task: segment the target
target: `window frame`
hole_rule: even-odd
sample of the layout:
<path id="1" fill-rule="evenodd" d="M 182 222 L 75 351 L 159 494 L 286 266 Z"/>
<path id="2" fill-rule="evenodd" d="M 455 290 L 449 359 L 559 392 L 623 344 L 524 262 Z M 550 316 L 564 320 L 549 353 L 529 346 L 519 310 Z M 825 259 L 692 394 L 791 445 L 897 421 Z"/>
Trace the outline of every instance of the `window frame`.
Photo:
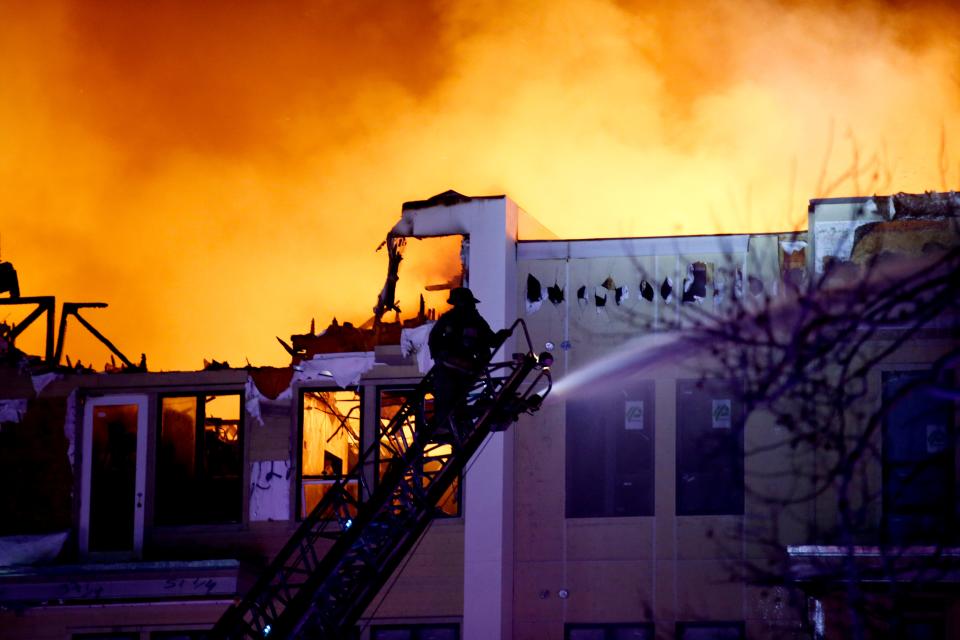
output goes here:
<path id="1" fill-rule="evenodd" d="M 929 452 L 925 460 L 896 460 L 890 454 L 899 448 L 891 446 L 888 430 L 892 429 L 890 407 L 886 406 L 886 386 L 889 379 L 900 376 L 921 378 L 927 376 L 931 382 L 949 380 L 954 372 L 949 371 L 938 374 L 926 367 L 903 367 L 881 369 L 879 396 L 884 415 L 881 425 L 881 452 L 880 456 L 881 476 L 881 536 L 884 542 L 895 544 L 948 544 L 955 541 L 957 527 L 960 522 L 960 504 L 958 500 L 957 485 L 960 461 L 957 410 L 950 401 L 943 401 L 947 419 L 948 444 L 940 458 L 945 471 L 953 477 L 945 484 L 946 490 L 940 509 L 933 508 L 923 513 L 912 513 L 896 509 L 891 477 L 897 467 L 911 467 L 915 471 L 936 462 L 937 454 Z M 911 516 L 935 518 L 944 514 L 944 521 L 936 528 L 949 537 L 937 538 L 925 534 L 916 524 L 910 525 L 911 531 L 899 534 L 910 536 L 907 540 L 893 534 L 891 518 Z M 923 391 L 916 391 L 899 399 L 904 400 L 912 395 L 922 397 Z"/>
<path id="2" fill-rule="evenodd" d="M 460 640 L 462 635 L 461 629 L 459 623 L 417 623 L 413 624 L 370 624 L 370 640 L 376 640 L 376 633 L 381 630 L 388 631 L 408 631 L 412 632 L 411 640 L 420 640 L 420 632 L 426 630 L 450 630 L 455 632 L 455 640 Z"/>
<path id="3" fill-rule="evenodd" d="M 675 627 L 675 636 L 676 640 L 683 640 L 683 635 L 686 630 L 691 629 L 714 629 L 723 630 L 730 629 L 735 630 L 738 634 L 737 640 L 746 640 L 746 634 L 745 621 L 677 621 Z"/>
<path id="4" fill-rule="evenodd" d="M 246 430 L 247 426 L 246 413 L 246 396 L 244 387 L 175 391 L 165 391 L 156 395 L 156 431 L 155 436 L 156 450 L 153 459 L 154 465 L 151 473 L 153 484 L 153 500 L 151 518 L 154 527 L 179 527 L 234 526 L 246 524 L 247 516 L 247 492 L 246 487 L 248 479 L 246 441 Z M 194 447 L 195 455 L 194 466 L 196 471 L 198 457 L 197 452 L 201 450 L 202 433 L 206 417 L 205 406 L 207 396 L 238 396 L 239 405 L 238 424 L 238 444 L 240 456 L 240 467 L 239 515 L 238 519 L 227 522 L 166 522 L 158 520 L 160 484 L 160 462 L 159 458 L 163 440 L 163 400 L 169 398 L 197 398 L 197 413 L 194 426 Z"/>
<path id="5" fill-rule="evenodd" d="M 599 441 L 598 448 L 603 459 L 598 464 L 601 469 L 603 486 L 598 489 L 602 503 L 599 510 L 585 512 L 574 497 L 574 487 L 578 486 L 574 456 L 579 452 L 571 441 L 576 430 L 581 428 L 577 419 L 571 420 L 571 403 L 582 402 L 576 398 L 568 399 L 565 408 L 565 436 L 564 517 L 570 519 L 624 517 L 654 517 L 656 508 L 656 383 L 654 379 L 643 378 L 625 381 L 608 394 L 595 399 L 593 403 L 606 403 L 610 397 L 616 396 L 618 403 L 622 397 L 624 412 L 628 401 L 644 401 L 644 420 L 643 429 L 648 435 L 648 475 L 646 487 L 648 494 L 640 509 L 627 509 L 628 513 L 617 513 L 618 489 L 627 475 L 637 476 L 641 473 L 627 474 L 627 470 L 639 470 L 644 467 L 625 465 L 623 469 L 618 466 L 617 454 L 625 445 L 621 439 L 621 432 L 630 431 L 617 419 L 607 422 L 608 415 L 590 425 L 603 424 L 603 430 L 597 437 Z"/>
<path id="6" fill-rule="evenodd" d="M 564 623 L 564 640 L 571 640 L 571 631 L 580 630 L 598 630 L 604 632 L 604 640 L 616 640 L 612 632 L 621 629 L 632 629 L 639 628 L 649 633 L 650 640 L 654 640 L 656 636 L 655 629 L 655 624 L 651 622 L 618 622 L 614 623 Z"/>
<path id="7" fill-rule="evenodd" d="M 374 432 L 373 436 L 377 444 L 374 455 L 374 488 L 380 484 L 379 472 L 381 460 L 379 442 L 380 431 L 381 391 L 415 391 L 420 381 L 408 383 L 391 383 L 375 386 L 374 410 L 375 414 L 373 418 L 374 426 Z M 463 501 L 463 491 L 464 475 L 462 471 L 458 476 L 456 495 L 457 512 L 453 514 L 448 514 L 442 511 L 438 505 L 434 511 L 433 518 L 441 520 L 446 520 L 463 518 L 464 514 Z"/>
<path id="8" fill-rule="evenodd" d="M 745 476 L 745 431 L 746 417 L 741 397 L 742 391 L 742 382 L 736 379 L 716 378 L 682 378 L 675 381 L 676 410 L 675 419 L 675 516 L 743 516 L 745 512 L 746 485 Z M 690 405 L 683 400 L 682 390 L 688 386 L 713 392 L 727 393 L 731 401 L 731 416 L 730 435 L 734 440 L 733 445 L 739 451 L 733 466 L 737 476 L 734 487 L 724 487 L 725 491 L 734 490 L 738 492 L 737 505 L 732 509 L 712 509 L 696 508 L 680 505 L 685 492 L 681 490 L 684 473 L 689 467 L 681 464 L 681 456 L 685 450 L 683 425 L 681 419 L 683 408 Z"/>
<path id="9" fill-rule="evenodd" d="M 365 396 L 367 391 L 365 385 L 358 385 L 354 387 L 326 386 L 319 386 L 310 384 L 295 387 L 297 398 L 297 412 L 295 417 L 297 425 L 297 438 L 295 502 L 294 520 L 298 522 L 303 521 L 304 492 L 303 453 L 304 421 L 304 398 L 307 393 L 316 392 L 334 392 L 343 391 L 357 393 L 358 421 L 359 428 L 358 459 L 362 457 L 365 451 L 365 442 L 368 437 L 365 422 Z M 343 477 L 349 477 L 349 466 L 340 474 L 330 477 L 337 480 Z M 358 500 L 362 503 L 364 499 L 362 487 L 358 491 Z M 311 476 L 307 478 L 321 480 L 322 476 Z M 358 487 L 362 479 L 357 477 Z"/>

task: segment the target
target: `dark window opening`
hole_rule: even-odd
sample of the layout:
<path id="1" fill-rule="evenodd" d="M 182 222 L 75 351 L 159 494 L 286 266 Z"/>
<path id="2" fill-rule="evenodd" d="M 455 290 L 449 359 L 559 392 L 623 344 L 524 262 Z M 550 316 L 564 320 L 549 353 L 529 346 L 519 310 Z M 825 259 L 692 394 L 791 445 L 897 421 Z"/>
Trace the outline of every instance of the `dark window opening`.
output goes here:
<path id="1" fill-rule="evenodd" d="M 694 262 L 688 265 L 687 274 L 683 281 L 683 289 L 682 302 L 687 303 L 700 303 L 707 297 L 708 284 L 712 281 L 713 265 L 702 262 Z"/>
<path id="2" fill-rule="evenodd" d="M 536 277 L 528 273 L 526 285 L 526 298 L 528 303 L 533 303 L 540 302 L 543 298 L 543 291 L 541 283 Z"/>
<path id="3" fill-rule="evenodd" d="M 668 277 L 664 279 L 664 280 L 660 288 L 660 294 L 663 300 L 668 303 L 672 300 L 673 287 L 672 280 Z"/>
<path id="4" fill-rule="evenodd" d="M 582 397 L 569 399 L 566 406 L 566 517 L 653 516 L 654 504 L 654 383 L 650 381 L 632 381 L 600 394 L 590 391 Z"/>
<path id="5" fill-rule="evenodd" d="M 558 305 L 564 302 L 565 296 L 563 287 L 560 286 L 558 282 L 553 285 L 548 287 L 547 291 L 550 302 L 555 305 Z"/>
<path id="6" fill-rule="evenodd" d="M 455 624 L 414 624 L 410 625 L 377 625 L 371 627 L 371 640 L 459 640 L 460 636 L 459 626 Z"/>
<path id="7" fill-rule="evenodd" d="M 197 394 L 161 397 L 161 419 L 157 460 L 157 480 L 155 518 L 156 524 L 169 525 L 234 523 L 242 520 L 243 480 L 243 445 L 242 396 L 238 393 L 213 395 Z"/>
<path id="8" fill-rule="evenodd" d="M 422 410 L 413 412 L 397 431 L 388 436 L 385 430 L 411 395 L 413 389 L 407 388 L 379 389 L 378 402 L 379 421 L 378 430 L 378 481 L 382 477 L 398 450 L 404 450 L 413 441 L 418 424 L 432 417 L 432 399 L 428 396 Z M 425 447 L 423 455 L 423 467 L 417 470 L 423 477 L 424 485 L 428 484 L 430 475 L 440 470 L 444 462 L 452 453 L 451 445 L 447 443 L 430 443 Z M 460 477 L 447 490 L 438 505 L 435 515 L 441 517 L 456 517 L 460 515 L 461 506 Z"/>
<path id="9" fill-rule="evenodd" d="M 742 514 L 744 501 L 743 456 L 743 409 L 734 383 L 720 380 L 677 380 L 677 515 L 709 515 Z"/>
<path id="10" fill-rule="evenodd" d="M 745 640 L 745 627 L 743 622 L 707 622 L 701 623 L 681 622 L 676 625 L 676 640 Z"/>
<path id="11" fill-rule="evenodd" d="M 564 630 L 564 640 L 651 640 L 655 638 L 653 625 L 648 623 L 594 623 L 584 624 L 579 623 L 575 624 L 566 624 Z"/>
<path id="12" fill-rule="evenodd" d="M 882 396 L 884 406 L 888 408 L 883 426 L 883 510 L 884 532 L 889 541 L 900 544 L 946 542 L 955 537 L 956 510 L 955 481 L 956 450 L 953 419 L 954 405 L 949 400 L 936 397 L 921 387 L 911 390 L 904 389 L 908 385 L 918 385 L 931 374 L 927 371 L 893 371 L 882 373 Z"/>
<path id="13" fill-rule="evenodd" d="M 646 280 L 642 280 L 639 286 L 640 295 L 644 299 L 648 301 L 653 301 L 655 293 L 652 285 Z"/>
<path id="14" fill-rule="evenodd" d="M 134 404 L 96 406 L 93 411 L 92 429 L 89 550 L 94 551 L 120 551 L 133 549 L 134 543 L 134 522 L 138 405 Z"/>
<path id="15" fill-rule="evenodd" d="M 301 518 L 305 517 L 337 482 L 345 478 L 347 490 L 360 500 L 359 481 L 357 464 L 361 448 L 361 394 L 356 390 L 302 390 L 301 397 L 301 410 L 300 491 L 298 496 L 299 512 Z"/>

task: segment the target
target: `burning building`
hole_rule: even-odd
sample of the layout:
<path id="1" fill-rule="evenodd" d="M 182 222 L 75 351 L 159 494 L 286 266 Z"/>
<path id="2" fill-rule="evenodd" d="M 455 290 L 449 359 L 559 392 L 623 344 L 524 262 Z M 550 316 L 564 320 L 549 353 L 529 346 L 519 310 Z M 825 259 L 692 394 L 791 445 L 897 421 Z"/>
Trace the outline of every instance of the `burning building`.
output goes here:
<path id="1" fill-rule="evenodd" d="M 523 318 L 531 345 L 515 331 L 494 359 L 525 351 L 548 353 L 557 387 L 538 412 L 488 436 L 432 507 L 426 532 L 414 537 L 356 623 L 356 635 L 365 640 L 409 638 L 683 638 L 845 637 L 853 628 L 880 637 L 893 627 L 941 639 L 960 630 L 960 594 L 956 586 L 957 456 L 955 387 L 945 382 L 932 397 L 910 387 L 917 372 L 940 366 L 946 381 L 956 367 L 956 309 L 904 294 L 901 325 L 882 315 L 870 332 L 811 334 L 808 344 L 864 344 L 879 355 L 859 377 L 862 404 L 902 394 L 877 420 L 856 422 L 849 438 L 877 455 L 846 459 L 839 477 L 856 486 L 856 524 L 839 522 L 836 485 L 817 485 L 836 450 L 787 422 L 768 404 L 775 394 L 751 394 L 751 362 L 725 367 L 724 356 L 756 343 L 769 316 L 795 318 L 809 286 L 849 299 L 843 286 L 904 255 L 934 260 L 939 269 L 957 259 L 957 194 L 812 200 L 806 233 L 525 241 L 550 234 L 506 196 L 467 197 L 451 192 L 406 205 L 384 244 L 391 268 L 369 324 L 338 323 L 281 341 L 292 360 L 287 368 L 211 366 L 200 372 L 151 372 L 127 360 L 110 373 L 63 367 L 52 341 L 53 301 L 38 303 L 50 326 L 46 355 L 30 357 L 15 350 L 16 327 L 5 329 L 0 408 L 4 516 L 0 531 L 0 625 L 11 638 L 200 638 L 267 575 L 334 490 L 342 492 L 350 509 L 334 525 L 342 532 L 355 525 L 397 454 L 383 436 L 432 369 L 425 337 L 450 287 L 469 286 L 493 329 L 507 329 Z M 421 249 L 449 237 L 457 266 L 444 283 L 425 283 L 417 314 L 402 321 L 394 292 L 404 252 Z M 863 579 L 857 602 L 896 604 L 902 616 L 877 622 L 850 602 L 850 575 Z M 922 324 L 904 325 L 923 302 L 934 311 Z M 791 388 L 805 387 L 810 378 L 793 374 Z M 259 637 L 271 636 L 273 625 L 259 622 Z"/>

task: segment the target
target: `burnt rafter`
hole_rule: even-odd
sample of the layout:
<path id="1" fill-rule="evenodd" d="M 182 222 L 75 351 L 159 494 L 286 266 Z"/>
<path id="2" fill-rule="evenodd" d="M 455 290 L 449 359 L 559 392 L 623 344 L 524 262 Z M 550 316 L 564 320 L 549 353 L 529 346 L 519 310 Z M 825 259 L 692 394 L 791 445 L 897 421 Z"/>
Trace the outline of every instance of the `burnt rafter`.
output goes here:
<path id="1" fill-rule="evenodd" d="M 66 335 L 67 319 L 73 315 L 82 326 L 103 344 L 128 368 L 146 370 L 145 359 L 142 355 L 140 364 L 134 364 L 105 336 L 88 321 L 80 315 L 79 310 L 85 308 L 106 308 L 108 303 L 98 302 L 64 302 L 61 309 L 59 327 L 54 340 L 54 331 L 56 300 L 54 296 L 19 296 L 7 298 L 0 298 L 0 306 L 35 305 L 26 317 L 6 332 L 5 337 L 11 344 L 15 344 L 16 338 L 32 325 L 36 320 L 45 315 L 44 362 L 51 366 L 58 366 L 63 358 Z"/>
<path id="2" fill-rule="evenodd" d="M 432 391 L 434 371 L 428 373 L 352 469 L 328 490 L 241 602 L 227 609 L 212 631 L 211 638 L 347 638 L 356 622 L 426 529 L 446 493 L 491 432 L 506 429 L 522 412 L 535 412 L 550 389 L 549 358 L 534 355 L 525 325 L 519 320 L 502 337 L 495 350 L 520 326 L 529 349 L 504 362 L 488 362 L 451 415 L 459 416 L 442 427 L 426 416 L 426 396 Z M 378 467 L 384 462 L 380 450 L 390 451 L 389 466 L 375 484 Z M 356 496 L 349 487 L 357 485 Z"/>
<path id="3" fill-rule="evenodd" d="M 62 356 L 66 332 L 67 319 L 72 315 L 85 328 L 114 354 L 129 368 L 138 368 L 145 367 L 143 357 L 140 365 L 136 365 L 132 362 L 108 339 L 101 333 L 88 321 L 80 315 L 79 310 L 83 308 L 106 308 L 108 304 L 100 302 L 77 303 L 73 302 L 66 302 L 62 305 L 56 350 L 53 360 L 54 365 L 59 363 Z"/>
<path id="4" fill-rule="evenodd" d="M 46 313 L 45 348 L 44 359 L 48 362 L 52 361 L 54 350 L 54 318 L 56 302 L 54 296 L 35 296 L 21 297 L 0 298 L 0 305 L 6 306 L 17 305 L 36 305 L 34 309 L 19 323 L 8 332 L 7 338 L 12 344 L 18 336 L 42 315 Z"/>
<path id="5" fill-rule="evenodd" d="M 388 272 L 386 281 L 379 295 L 374 311 L 375 322 L 379 323 L 384 314 L 391 310 L 399 313 L 400 309 L 396 301 L 396 286 L 399 279 L 399 268 L 403 258 L 403 251 L 406 245 L 406 238 L 392 235 L 388 236 L 377 250 L 386 246 L 388 257 Z"/>

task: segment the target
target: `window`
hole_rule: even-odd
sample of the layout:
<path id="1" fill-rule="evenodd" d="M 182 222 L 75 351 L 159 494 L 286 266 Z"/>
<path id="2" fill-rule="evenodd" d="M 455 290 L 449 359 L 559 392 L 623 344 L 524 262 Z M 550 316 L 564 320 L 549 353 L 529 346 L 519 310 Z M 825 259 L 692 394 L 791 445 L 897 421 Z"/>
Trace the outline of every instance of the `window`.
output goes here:
<path id="1" fill-rule="evenodd" d="M 617 386 L 607 392 L 585 391 L 582 397 L 571 398 L 566 405 L 566 517 L 635 516 L 654 515 L 654 383 L 650 381 L 634 381 Z"/>
<path id="2" fill-rule="evenodd" d="M 677 515 L 707 515 L 742 514 L 744 498 L 743 459 L 743 410 L 738 398 L 737 385 L 728 381 L 716 380 L 677 380 Z"/>
<path id="3" fill-rule="evenodd" d="M 935 397 L 920 388 L 914 390 L 904 389 L 909 384 L 917 385 L 930 373 L 926 371 L 892 371 L 882 373 L 882 399 L 887 411 L 883 426 L 883 510 L 885 535 L 893 543 L 920 543 L 944 541 L 951 535 L 955 521 L 955 450 L 953 416 L 953 404 L 948 400 Z"/>
<path id="4" fill-rule="evenodd" d="M 413 390 L 409 388 L 388 388 L 379 390 L 378 399 L 379 424 L 378 428 L 379 448 L 378 480 L 386 471 L 398 448 L 405 449 L 413 440 L 418 422 L 424 420 L 428 407 L 409 416 L 402 428 L 392 437 L 388 438 L 383 432 L 400 409 L 409 399 Z M 452 453 L 451 445 L 446 443 L 431 443 L 425 447 L 423 457 L 424 464 L 420 472 L 424 475 L 428 475 L 441 469 L 445 461 Z M 461 492 L 459 477 L 445 493 L 438 506 L 436 516 L 456 517 L 460 515 Z"/>
<path id="5" fill-rule="evenodd" d="M 117 632 L 95 633 L 73 634 L 70 640 L 139 640 L 149 638 L 149 640 L 206 640 L 209 636 L 209 631 L 203 630 L 181 630 L 177 631 L 169 630 L 164 631 L 136 632 Z"/>
<path id="6" fill-rule="evenodd" d="M 602 623 L 600 624 L 565 624 L 565 640 L 653 640 L 655 636 L 653 624 L 639 623 Z"/>
<path id="7" fill-rule="evenodd" d="M 455 624 L 424 624 L 420 625 L 380 625 L 372 627 L 371 640 L 459 640 L 460 636 L 459 626 Z"/>
<path id="8" fill-rule="evenodd" d="M 676 640 L 743 640 L 745 636 L 744 624 L 740 622 L 715 622 L 695 623 L 679 622 L 677 626 Z"/>
<path id="9" fill-rule="evenodd" d="M 697 261 L 688 264 L 687 273 L 683 280 L 683 291 L 681 299 L 683 303 L 701 303 L 708 297 L 708 290 L 713 282 L 714 264 Z"/>
<path id="10" fill-rule="evenodd" d="M 162 396 L 157 463 L 157 480 L 155 518 L 157 524 L 169 525 L 235 523 L 242 520 L 243 480 L 243 442 L 242 397 L 238 392 L 214 395 L 200 394 Z"/>
<path id="11" fill-rule="evenodd" d="M 359 485 L 356 468 L 361 448 L 361 396 L 358 391 L 344 390 L 315 389 L 301 391 L 301 412 L 300 489 L 298 499 L 300 518 L 305 517 L 320 501 L 326 492 L 341 479 L 347 478 L 347 489 L 359 500 Z"/>

